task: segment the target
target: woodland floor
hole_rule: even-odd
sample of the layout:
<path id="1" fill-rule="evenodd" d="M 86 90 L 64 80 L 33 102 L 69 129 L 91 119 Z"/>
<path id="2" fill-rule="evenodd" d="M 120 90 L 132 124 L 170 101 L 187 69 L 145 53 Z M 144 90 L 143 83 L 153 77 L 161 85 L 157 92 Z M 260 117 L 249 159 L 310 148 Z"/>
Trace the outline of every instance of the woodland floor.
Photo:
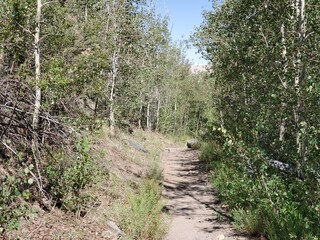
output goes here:
<path id="1" fill-rule="evenodd" d="M 162 155 L 162 159 L 164 180 L 163 184 L 164 188 L 163 194 L 166 204 L 165 208 L 171 216 L 171 222 L 168 234 L 165 240 L 204 240 L 208 239 L 213 240 L 244 240 L 249 238 L 236 234 L 236 233 L 225 210 L 226 206 L 222 205 L 210 183 L 208 183 L 208 174 L 201 165 L 198 159 L 198 151 L 180 148 L 167 148 L 165 153 Z"/>

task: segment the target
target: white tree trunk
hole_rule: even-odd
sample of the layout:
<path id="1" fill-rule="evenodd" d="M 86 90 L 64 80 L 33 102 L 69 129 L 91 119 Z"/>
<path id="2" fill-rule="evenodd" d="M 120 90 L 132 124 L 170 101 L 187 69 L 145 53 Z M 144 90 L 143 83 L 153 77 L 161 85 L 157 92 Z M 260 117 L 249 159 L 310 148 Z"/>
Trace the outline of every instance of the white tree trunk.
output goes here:
<path id="1" fill-rule="evenodd" d="M 109 119 L 110 121 L 110 132 L 111 136 L 115 136 L 115 115 L 114 111 L 115 101 L 115 88 L 118 70 L 118 57 L 116 52 L 114 52 L 112 58 L 112 69 L 110 75 L 111 84 L 110 99 L 109 97 L 110 107 Z"/>
<path id="2" fill-rule="evenodd" d="M 41 16 L 42 4 L 41 0 L 37 0 L 36 20 L 36 24 L 34 38 L 34 50 L 35 72 L 35 97 L 34 108 L 32 124 L 33 134 L 32 143 L 32 147 L 34 154 L 36 153 L 38 146 L 38 133 L 39 117 L 41 105 L 41 96 L 40 79 L 41 75 L 40 54 L 40 38 Z"/>
<path id="3" fill-rule="evenodd" d="M 87 22 L 88 18 L 88 5 L 86 5 L 85 8 L 85 22 Z"/>
<path id="4" fill-rule="evenodd" d="M 34 178 L 38 186 L 40 192 L 44 198 L 44 199 L 48 198 L 43 190 L 43 186 L 42 177 L 40 172 L 39 139 L 38 131 L 39 129 L 39 117 L 41 105 L 41 90 L 40 86 L 41 72 L 40 37 L 41 28 L 42 6 L 42 0 L 37 0 L 36 11 L 36 23 L 34 37 L 34 52 L 35 74 L 35 98 L 33 115 L 32 124 L 32 146 L 31 146 L 35 162 L 38 178 L 34 176 Z M 51 208 L 50 204 L 43 204 L 49 209 Z"/>
<path id="5" fill-rule="evenodd" d="M 113 52 L 111 61 L 112 63 L 111 70 L 109 74 L 109 80 L 111 84 L 110 96 L 109 101 L 110 107 L 109 112 L 110 130 L 110 134 L 111 136 L 115 136 L 116 132 L 115 131 L 116 122 L 115 117 L 115 97 L 116 83 L 118 76 L 118 72 L 119 56 L 118 51 L 119 53 L 119 49 L 115 49 Z M 117 11 L 116 11 L 118 7 L 117 2 L 118 1 L 114 0 L 112 2 L 112 6 L 110 6 L 109 11 L 109 18 L 111 22 L 113 30 L 113 44 L 117 45 L 119 43 L 118 28 L 117 15 Z"/>
<path id="6" fill-rule="evenodd" d="M 151 100 L 149 100 L 147 106 L 147 128 L 148 130 L 152 130 L 152 126 L 151 113 Z"/>
<path id="7" fill-rule="evenodd" d="M 175 100 L 174 111 L 174 131 L 178 130 L 177 129 L 177 103 Z"/>
<path id="8" fill-rule="evenodd" d="M 157 104 L 157 108 L 156 119 L 157 117 L 156 122 L 156 130 L 159 130 L 160 116 L 161 100 L 161 98 L 159 90 L 157 90 L 157 97 L 158 95 Z"/>
<path id="9" fill-rule="evenodd" d="M 286 41 L 285 34 L 285 27 L 284 23 L 282 23 L 280 31 L 281 31 L 281 41 L 282 49 L 281 53 L 282 63 L 282 76 L 280 76 L 280 80 L 282 84 L 283 88 L 283 92 L 287 90 L 287 80 L 286 78 L 288 66 L 287 60 L 288 62 L 287 55 Z M 286 115 L 285 113 L 287 104 L 283 101 L 282 100 L 281 106 L 281 110 L 283 117 L 282 116 L 280 124 L 279 140 L 282 144 L 282 148 L 285 140 L 286 126 L 286 119 L 284 116 Z"/>
<path id="10" fill-rule="evenodd" d="M 138 126 L 140 130 L 142 128 L 142 124 L 143 112 L 142 113 L 143 109 L 143 101 L 142 97 L 143 95 L 141 91 L 140 94 L 140 104 L 139 113 Z"/>
<path id="11" fill-rule="evenodd" d="M 301 81 L 305 80 L 305 66 L 302 60 L 302 55 L 301 50 L 304 44 L 306 35 L 306 29 L 305 6 L 305 0 L 296 0 L 296 14 L 298 21 L 298 25 L 299 43 L 296 62 L 297 73 L 295 77 L 295 81 L 294 85 L 296 92 L 297 103 L 294 109 L 294 114 L 295 122 L 297 129 L 296 135 L 297 153 L 301 155 L 305 161 L 306 159 L 306 152 L 305 145 L 302 134 L 302 131 L 300 131 L 300 127 L 302 127 L 302 121 L 300 112 L 301 110 L 301 94 L 300 89 Z"/>

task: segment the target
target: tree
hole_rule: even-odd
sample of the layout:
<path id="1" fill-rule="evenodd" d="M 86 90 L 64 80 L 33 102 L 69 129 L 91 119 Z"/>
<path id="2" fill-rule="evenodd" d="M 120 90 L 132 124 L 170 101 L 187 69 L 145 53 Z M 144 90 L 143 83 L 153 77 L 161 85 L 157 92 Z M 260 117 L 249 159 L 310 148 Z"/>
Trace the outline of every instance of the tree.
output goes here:
<path id="1" fill-rule="evenodd" d="M 320 139 L 316 133 L 320 128 L 319 121 L 315 119 L 319 114 L 319 102 L 314 97 L 319 95 L 319 72 L 315 71 L 319 49 L 318 38 L 319 30 L 314 24 L 318 21 L 319 3 L 312 1 L 298 0 L 274 1 L 228 0 L 222 4 L 214 1 L 214 10 L 205 13 L 203 23 L 195 35 L 194 41 L 204 55 L 210 62 L 214 90 L 212 94 L 215 101 L 212 105 L 215 109 L 215 119 L 221 119 L 211 131 L 215 133 L 213 129 L 222 129 L 221 133 L 227 140 L 224 145 L 233 155 L 234 165 L 230 164 L 245 176 L 249 174 L 247 170 L 251 166 L 259 170 L 258 180 L 252 180 L 257 188 L 261 183 L 270 181 L 275 176 L 289 186 L 297 182 L 297 178 L 303 179 L 301 183 L 301 189 L 297 191 L 289 189 L 285 191 L 292 204 L 299 198 L 300 207 L 297 212 L 311 221 L 319 217 L 316 207 L 316 202 L 312 202 L 311 207 L 308 201 L 318 195 L 319 179 L 319 164 L 316 156 L 320 148 L 314 143 Z M 288 175 L 269 168 L 268 164 L 271 158 L 292 167 L 294 173 Z M 302 239 L 307 231 L 307 225 L 303 230 L 294 233 Z M 305 213 L 305 207 L 312 212 L 312 216 Z M 275 215 L 279 216 L 279 209 L 275 206 Z M 310 235 L 316 235 L 315 230 L 310 230 Z M 312 189 L 307 195 L 304 189 Z M 301 226 L 302 222 L 297 221 L 297 225 Z M 271 200 L 268 195 L 266 199 Z"/>

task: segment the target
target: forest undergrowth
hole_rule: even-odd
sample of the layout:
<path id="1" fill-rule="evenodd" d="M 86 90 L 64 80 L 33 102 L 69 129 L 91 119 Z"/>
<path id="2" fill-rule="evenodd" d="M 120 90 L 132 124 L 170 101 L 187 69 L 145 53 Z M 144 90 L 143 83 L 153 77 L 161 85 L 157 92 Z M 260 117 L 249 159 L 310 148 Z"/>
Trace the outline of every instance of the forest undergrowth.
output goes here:
<path id="1" fill-rule="evenodd" d="M 26 239 L 25 235 L 30 239 L 81 239 L 85 238 L 104 239 L 108 237 L 115 240 L 119 234 L 109 227 L 110 223 L 118 226 L 124 239 L 162 239 L 166 231 L 167 226 L 166 218 L 162 211 L 163 205 L 160 196 L 162 190 L 161 185 L 162 175 L 159 163 L 160 154 L 165 146 L 175 144 L 173 140 L 168 140 L 166 136 L 159 134 L 135 129 L 133 135 L 123 133 L 119 133 L 117 138 L 110 138 L 108 127 L 98 132 L 98 137 L 89 137 L 77 144 L 79 155 L 76 163 L 70 165 L 70 158 L 65 158 L 64 154 L 57 154 L 56 161 L 48 163 L 46 170 L 51 182 L 50 193 L 54 196 L 55 204 L 50 211 L 44 211 L 38 203 L 25 199 L 23 203 L 17 202 L 19 198 L 11 193 L 11 204 L 16 203 L 15 215 L 7 215 L 7 222 L 3 222 L 3 237 L 10 239 Z M 147 152 L 142 152 L 127 144 L 128 138 L 144 145 Z"/>
<path id="2" fill-rule="evenodd" d="M 319 238 L 320 207 L 319 200 L 320 192 L 316 182 L 314 185 L 307 184 L 306 180 L 298 177 L 295 173 L 284 172 L 268 164 L 268 158 L 262 149 L 246 146 L 242 143 L 238 142 L 234 142 L 229 138 L 225 138 L 223 142 L 221 138 L 203 144 L 201 151 L 200 158 L 212 171 L 211 181 L 215 189 L 217 190 L 221 200 L 225 202 L 231 212 L 235 226 L 238 231 L 255 237 L 262 236 L 272 239 L 302 239 L 315 240 Z"/>

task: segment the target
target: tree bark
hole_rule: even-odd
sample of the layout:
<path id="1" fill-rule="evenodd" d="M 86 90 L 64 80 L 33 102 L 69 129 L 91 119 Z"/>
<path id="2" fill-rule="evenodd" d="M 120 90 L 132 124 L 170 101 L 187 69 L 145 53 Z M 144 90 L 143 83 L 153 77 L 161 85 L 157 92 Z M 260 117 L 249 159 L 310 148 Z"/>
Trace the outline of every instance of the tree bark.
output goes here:
<path id="1" fill-rule="evenodd" d="M 302 101 L 301 97 L 302 99 L 300 88 L 301 82 L 305 80 L 305 64 L 303 63 L 302 54 L 301 52 L 305 41 L 306 33 L 306 29 L 305 6 L 305 0 L 296 0 L 296 13 L 298 20 L 298 25 L 299 43 L 298 47 L 296 63 L 297 73 L 295 77 L 294 87 L 295 87 L 297 102 L 296 106 L 294 108 L 294 117 L 297 130 L 296 131 L 296 135 L 297 153 L 306 161 L 306 156 L 305 141 L 300 128 L 306 126 L 302 126 L 303 121 L 301 115 L 302 106 L 301 108 Z"/>
<path id="2" fill-rule="evenodd" d="M 285 30 L 285 26 L 283 22 L 280 29 L 281 33 L 281 41 L 282 49 L 281 53 L 282 63 L 282 76 L 280 76 L 280 80 L 283 87 L 283 92 L 286 92 L 287 88 L 287 79 L 286 79 L 288 68 L 287 50 L 286 45 Z M 286 122 L 285 113 L 287 104 L 286 104 L 284 100 L 285 98 L 283 93 L 282 96 L 283 94 L 281 105 L 281 115 L 282 113 L 280 124 L 279 140 L 281 143 L 281 147 L 283 147 L 285 140 L 286 126 Z"/>
<path id="3" fill-rule="evenodd" d="M 142 97 L 143 95 L 141 91 L 140 94 L 140 104 L 139 113 L 138 126 L 140 130 L 142 127 L 143 110 L 143 101 Z"/>
<path id="4" fill-rule="evenodd" d="M 38 135 L 39 117 L 41 105 L 41 96 L 40 79 L 41 75 L 40 54 L 40 38 L 41 16 L 42 4 L 41 0 L 37 0 L 36 20 L 36 24 L 34 38 L 34 50 L 35 72 L 35 98 L 33 115 L 32 126 L 33 133 L 32 140 L 32 150 L 35 155 L 38 150 Z"/>
<path id="5" fill-rule="evenodd" d="M 177 128 L 177 101 L 175 101 L 174 108 L 174 132 L 176 132 Z"/>
<path id="6" fill-rule="evenodd" d="M 147 128 L 148 130 L 152 130 L 152 126 L 151 113 L 151 100 L 149 100 L 147 104 Z"/>
<path id="7" fill-rule="evenodd" d="M 110 100 L 109 98 L 110 106 L 110 110 L 109 108 L 110 113 L 109 117 L 110 123 L 110 132 L 111 136 L 115 136 L 115 115 L 114 111 L 115 101 L 115 88 L 118 70 L 118 57 L 116 52 L 114 52 L 112 58 L 112 69 L 110 75 L 111 81 Z"/>
<path id="8" fill-rule="evenodd" d="M 35 74 L 35 98 L 33 115 L 32 124 L 32 144 L 31 148 L 35 162 L 37 173 L 38 176 L 33 175 L 34 178 L 38 186 L 40 192 L 44 198 L 48 199 L 43 189 L 43 185 L 42 178 L 40 170 L 40 164 L 39 133 L 38 135 L 39 127 L 39 117 L 41 106 L 41 89 L 40 85 L 41 75 L 41 66 L 40 43 L 41 24 L 42 10 L 42 0 L 37 0 L 36 11 L 36 23 L 34 37 L 34 52 Z M 49 203 L 45 205 L 51 210 L 50 200 Z M 46 200 L 43 202 L 47 202 Z"/>
<path id="9" fill-rule="evenodd" d="M 157 108 L 156 119 L 157 117 L 156 122 L 156 130 L 159 130 L 160 116 L 161 100 L 161 98 L 159 90 L 157 88 L 157 97 L 158 95 L 157 104 Z"/>
<path id="10" fill-rule="evenodd" d="M 110 134 L 111 136 L 115 136 L 115 128 L 116 124 L 115 115 L 115 95 L 116 83 L 118 76 L 118 67 L 119 57 L 118 50 L 120 49 L 117 49 L 113 50 L 111 62 L 112 62 L 111 70 L 109 74 L 109 80 L 111 83 L 110 97 L 109 100 L 110 105 L 109 112 L 110 130 Z M 117 2 L 118 1 L 114 0 L 112 2 L 112 6 L 110 6 L 109 11 L 109 16 L 112 26 L 114 32 L 113 33 L 113 44 L 116 45 L 119 43 L 118 30 L 118 26 L 116 10 L 118 6 L 117 7 Z M 118 48 L 117 46 L 114 47 Z"/>

